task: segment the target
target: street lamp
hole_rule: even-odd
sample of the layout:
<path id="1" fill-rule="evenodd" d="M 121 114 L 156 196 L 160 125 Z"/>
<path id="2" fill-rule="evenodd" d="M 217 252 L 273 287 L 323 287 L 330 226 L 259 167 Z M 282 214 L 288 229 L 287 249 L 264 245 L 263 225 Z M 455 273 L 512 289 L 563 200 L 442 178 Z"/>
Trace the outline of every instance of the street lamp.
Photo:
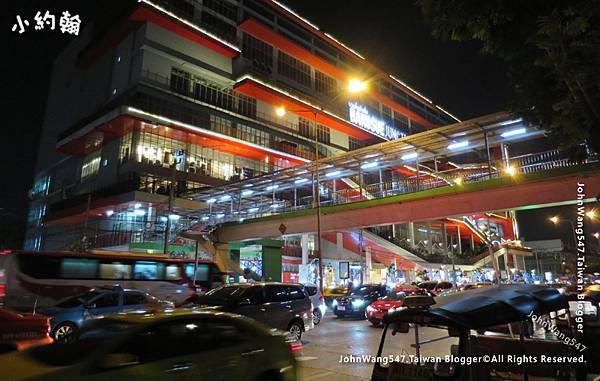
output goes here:
<path id="1" fill-rule="evenodd" d="M 553 216 L 548 219 L 555 225 L 558 225 L 560 222 L 564 220 L 566 222 L 570 223 L 573 236 L 574 246 L 576 249 L 577 245 L 577 240 L 575 230 L 575 225 L 573 221 L 569 219 L 562 219 L 558 216 Z M 596 216 L 595 211 L 596 210 L 592 209 L 588 211 L 584 214 L 590 219 L 594 219 Z"/>
<path id="2" fill-rule="evenodd" d="M 319 286 L 322 293 L 323 291 L 323 267 L 321 237 L 321 214 L 319 160 L 319 149 L 318 128 L 317 119 L 318 111 L 323 111 L 325 106 L 321 106 L 317 108 L 294 109 L 289 111 L 296 113 L 309 113 L 313 115 L 314 125 L 315 165 L 315 173 L 316 189 L 313 188 L 317 195 L 313 197 L 313 203 L 316 208 L 317 216 L 317 256 L 319 263 Z M 356 79 L 350 79 L 348 83 L 347 91 L 354 94 L 362 92 L 366 90 L 367 86 L 366 82 Z M 284 117 L 286 113 L 286 110 L 284 106 L 276 107 L 275 114 L 280 118 Z M 327 104 L 328 105 L 332 104 L 342 94 L 341 91 L 338 95 L 330 99 Z"/>

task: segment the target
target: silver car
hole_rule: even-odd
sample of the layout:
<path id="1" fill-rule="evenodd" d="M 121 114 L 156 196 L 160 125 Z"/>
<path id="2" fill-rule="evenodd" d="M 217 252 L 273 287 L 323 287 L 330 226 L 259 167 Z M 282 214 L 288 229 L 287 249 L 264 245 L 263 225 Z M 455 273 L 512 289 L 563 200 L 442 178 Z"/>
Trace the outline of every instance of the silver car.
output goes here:
<path id="1" fill-rule="evenodd" d="M 319 291 L 318 286 L 310 284 L 306 284 L 305 289 L 308 293 L 313 306 L 313 321 L 314 325 L 318 325 L 323 317 L 324 317 L 327 309 L 324 298 L 323 294 Z"/>

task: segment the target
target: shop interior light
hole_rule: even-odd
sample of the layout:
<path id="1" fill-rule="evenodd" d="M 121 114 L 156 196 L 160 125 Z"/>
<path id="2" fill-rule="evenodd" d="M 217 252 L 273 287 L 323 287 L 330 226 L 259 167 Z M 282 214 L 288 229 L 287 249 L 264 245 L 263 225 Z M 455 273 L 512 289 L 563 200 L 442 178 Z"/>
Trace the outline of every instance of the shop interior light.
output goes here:
<path id="1" fill-rule="evenodd" d="M 138 216 L 143 216 L 147 213 L 143 210 L 134 210 L 133 213 L 133 215 Z"/>
<path id="2" fill-rule="evenodd" d="M 515 119 L 506 121 L 500 123 L 501 126 L 504 126 L 517 123 L 522 122 L 522 118 L 517 118 L 519 119 Z"/>
<path id="3" fill-rule="evenodd" d="M 202 222 L 203 221 L 205 221 L 209 220 L 209 217 L 208 216 L 205 216 L 201 217 Z"/>
<path id="4" fill-rule="evenodd" d="M 134 206 L 135 209 L 138 209 L 142 207 L 142 204 L 140 203 L 136 203 Z"/>
<path id="5" fill-rule="evenodd" d="M 294 181 L 294 184 L 301 184 L 308 181 L 308 179 L 304 178 L 300 178 L 302 179 L 298 179 Z"/>
<path id="6" fill-rule="evenodd" d="M 457 149 L 464 148 L 469 146 L 469 141 L 467 140 L 463 140 L 465 141 L 457 142 L 453 143 L 447 146 L 448 149 L 451 150 Z"/>
<path id="7" fill-rule="evenodd" d="M 225 215 L 222 213 L 220 213 L 216 215 L 217 219 L 218 217 L 219 219 L 224 217 Z"/>
<path id="8" fill-rule="evenodd" d="M 279 204 L 278 204 L 273 204 L 269 206 L 274 209 L 281 207 L 280 206 Z"/>
<path id="9" fill-rule="evenodd" d="M 220 200 L 221 202 L 230 200 L 231 198 L 231 196 L 229 195 L 225 195 L 221 197 Z"/>
<path id="10" fill-rule="evenodd" d="M 519 129 L 515 129 L 503 132 L 500 136 L 503 138 L 506 138 L 524 134 L 526 133 L 526 128 L 517 128 Z"/>
<path id="11" fill-rule="evenodd" d="M 252 190 L 245 190 L 243 191 L 242 191 L 241 195 L 244 196 L 248 196 L 254 193 Z"/>
<path id="12" fill-rule="evenodd" d="M 374 168 L 378 166 L 378 163 L 376 162 L 369 162 L 371 163 L 366 163 L 361 165 L 361 169 L 369 169 Z"/>
<path id="13" fill-rule="evenodd" d="M 166 222 L 168 219 L 166 216 L 162 216 L 158 219 L 162 222 Z"/>
<path id="14" fill-rule="evenodd" d="M 329 178 L 338 176 L 342 172 L 338 171 L 333 171 L 335 172 L 330 172 L 326 174 L 326 177 L 330 177 Z"/>
<path id="15" fill-rule="evenodd" d="M 216 199 L 215 198 L 211 198 L 211 199 L 206 200 L 206 203 L 211 204 L 216 202 Z"/>
<path id="16" fill-rule="evenodd" d="M 114 211 L 112 210 L 107 210 L 105 213 L 107 217 L 111 217 L 114 213 Z"/>
<path id="17" fill-rule="evenodd" d="M 413 160 L 411 159 L 416 159 L 418 157 L 418 153 L 417 152 L 413 152 L 401 156 L 401 159 L 404 161 Z"/>
<path id="18" fill-rule="evenodd" d="M 276 189 L 280 186 L 278 185 L 271 185 L 267 187 L 266 188 L 267 191 L 271 191 Z"/>
<path id="19" fill-rule="evenodd" d="M 179 220 L 180 218 L 180 216 L 175 214 L 171 214 L 170 216 L 169 214 L 169 219 L 174 220 Z"/>
<path id="20" fill-rule="evenodd" d="M 249 209 L 248 210 L 249 213 L 254 213 L 258 211 L 260 209 L 256 207 L 254 207 Z"/>

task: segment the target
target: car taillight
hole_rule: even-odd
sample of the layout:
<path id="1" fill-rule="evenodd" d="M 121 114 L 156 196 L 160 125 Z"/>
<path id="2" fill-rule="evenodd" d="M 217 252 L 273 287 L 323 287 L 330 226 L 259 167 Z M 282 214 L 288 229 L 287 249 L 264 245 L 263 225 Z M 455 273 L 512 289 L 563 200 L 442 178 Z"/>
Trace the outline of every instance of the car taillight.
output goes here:
<path id="1" fill-rule="evenodd" d="M 289 342 L 290 349 L 292 353 L 292 354 L 296 355 L 300 353 L 302 350 L 302 344 L 303 343 L 294 341 L 295 342 Z"/>

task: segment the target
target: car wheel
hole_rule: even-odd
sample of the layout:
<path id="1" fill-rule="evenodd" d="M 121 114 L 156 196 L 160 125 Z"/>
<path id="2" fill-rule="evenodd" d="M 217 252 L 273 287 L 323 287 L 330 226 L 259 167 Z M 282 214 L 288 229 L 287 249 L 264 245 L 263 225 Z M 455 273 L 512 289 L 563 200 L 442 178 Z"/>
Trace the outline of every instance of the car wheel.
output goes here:
<path id="1" fill-rule="evenodd" d="M 289 327 L 288 330 L 290 333 L 292 338 L 297 341 L 300 341 L 301 339 L 302 334 L 303 330 L 302 324 L 298 322 L 292 322 Z"/>
<path id="2" fill-rule="evenodd" d="M 313 323 L 314 325 L 318 325 L 320 323 L 322 316 L 322 314 L 318 307 L 313 311 Z"/>
<path id="3" fill-rule="evenodd" d="M 69 342 L 76 340 L 77 334 L 77 329 L 75 325 L 71 323 L 61 323 L 53 330 L 52 336 L 55 341 L 64 343 Z"/>

